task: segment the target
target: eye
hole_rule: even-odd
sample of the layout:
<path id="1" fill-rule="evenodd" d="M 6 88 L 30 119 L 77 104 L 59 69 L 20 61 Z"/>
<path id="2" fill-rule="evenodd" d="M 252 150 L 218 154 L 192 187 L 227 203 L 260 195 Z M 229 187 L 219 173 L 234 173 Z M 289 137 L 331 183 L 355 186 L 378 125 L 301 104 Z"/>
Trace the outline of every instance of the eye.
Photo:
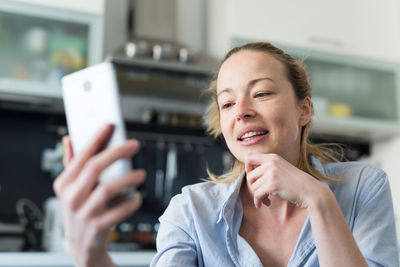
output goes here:
<path id="1" fill-rule="evenodd" d="M 271 93 L 269 92 L 258 92 L 260 93 L 256 93 L 255 96 L 256 98 L 269 96 Z"/>
<path id="2" fill-rule="evenodd" d="M 232 103 L 227 103 L 223 104 L 221 108 L 224 109 L 226 109 L 232 106 L 234 104 Z"/>

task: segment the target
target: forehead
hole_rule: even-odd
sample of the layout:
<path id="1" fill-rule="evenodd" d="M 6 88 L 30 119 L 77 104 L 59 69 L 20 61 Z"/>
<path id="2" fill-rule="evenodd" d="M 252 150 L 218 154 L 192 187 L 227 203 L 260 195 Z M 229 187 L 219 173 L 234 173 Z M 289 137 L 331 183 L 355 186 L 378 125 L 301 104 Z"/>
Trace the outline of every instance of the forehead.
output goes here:
<path id="1" fill-rule="evenodd" d="M 271 79 L 276 83 L 288 81 L 285 74 L 285 68 L 283 64 L 273 56 L 264 52 L 248 50 L 243 50 L 234 54 L 223 63 L 218 74 L 217 85 L 217 92 L 226 88 L 233 88 L 238 86 L 245 85 L 249 81 L 261 78 L 267 77 Z"/>

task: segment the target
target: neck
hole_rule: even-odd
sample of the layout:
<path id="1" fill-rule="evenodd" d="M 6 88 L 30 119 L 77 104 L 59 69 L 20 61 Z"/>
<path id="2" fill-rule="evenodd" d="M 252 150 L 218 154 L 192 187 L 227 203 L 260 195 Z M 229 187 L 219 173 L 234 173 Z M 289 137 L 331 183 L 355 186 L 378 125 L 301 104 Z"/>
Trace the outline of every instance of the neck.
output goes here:
<path id="1" fill-rule="evenodd" d="M 244 212 L 258 213 L 259 214 L 265 216 L 274 220 L 279 224 L 283 224 L 291 218 L 298 214 L 301 209 L 295 205 L 288 201 L 283 199 L 276 195 L 275 196 L 271 195 L 269 197 L 271 204 L 270 206 L 263 205 L 257 209 L 254 204 L 254 197 L 253 193 L 249 189 L 249 185 L 247 180 L 245 180 L 242 185 L 240 193 L 240 197 L 241 199 Z"/>

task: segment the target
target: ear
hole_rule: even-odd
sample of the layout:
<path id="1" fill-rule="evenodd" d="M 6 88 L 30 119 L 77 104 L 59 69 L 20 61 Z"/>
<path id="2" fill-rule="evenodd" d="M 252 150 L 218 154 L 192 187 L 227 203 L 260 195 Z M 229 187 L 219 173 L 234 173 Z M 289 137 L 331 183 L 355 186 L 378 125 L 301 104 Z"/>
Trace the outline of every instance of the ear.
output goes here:
<path id="1" fill-rule="evenodd" d="M 306 124 L 310 122 L 312 115 L 312 104 L 311 100 L 309 96 L 307 96 L 301 101 L 300 106 L 300 110 L 299 125 L 302 127 L 306 125 Z"/>

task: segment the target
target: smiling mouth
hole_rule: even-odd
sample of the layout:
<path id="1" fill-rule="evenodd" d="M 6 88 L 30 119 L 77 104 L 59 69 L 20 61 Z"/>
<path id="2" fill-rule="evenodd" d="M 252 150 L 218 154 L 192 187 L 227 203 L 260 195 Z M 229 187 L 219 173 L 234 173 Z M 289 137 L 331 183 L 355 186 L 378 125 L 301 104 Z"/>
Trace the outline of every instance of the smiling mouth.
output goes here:
<path id="1" fill-rule="evenodd" d="M 252 132 L 248 132 L 241 137 L 237 139 L 240 141 L 248 141 L 257 136 L 260 136 L 265 135 L 269 132 L 267 131 L 256 131 Z"/>

